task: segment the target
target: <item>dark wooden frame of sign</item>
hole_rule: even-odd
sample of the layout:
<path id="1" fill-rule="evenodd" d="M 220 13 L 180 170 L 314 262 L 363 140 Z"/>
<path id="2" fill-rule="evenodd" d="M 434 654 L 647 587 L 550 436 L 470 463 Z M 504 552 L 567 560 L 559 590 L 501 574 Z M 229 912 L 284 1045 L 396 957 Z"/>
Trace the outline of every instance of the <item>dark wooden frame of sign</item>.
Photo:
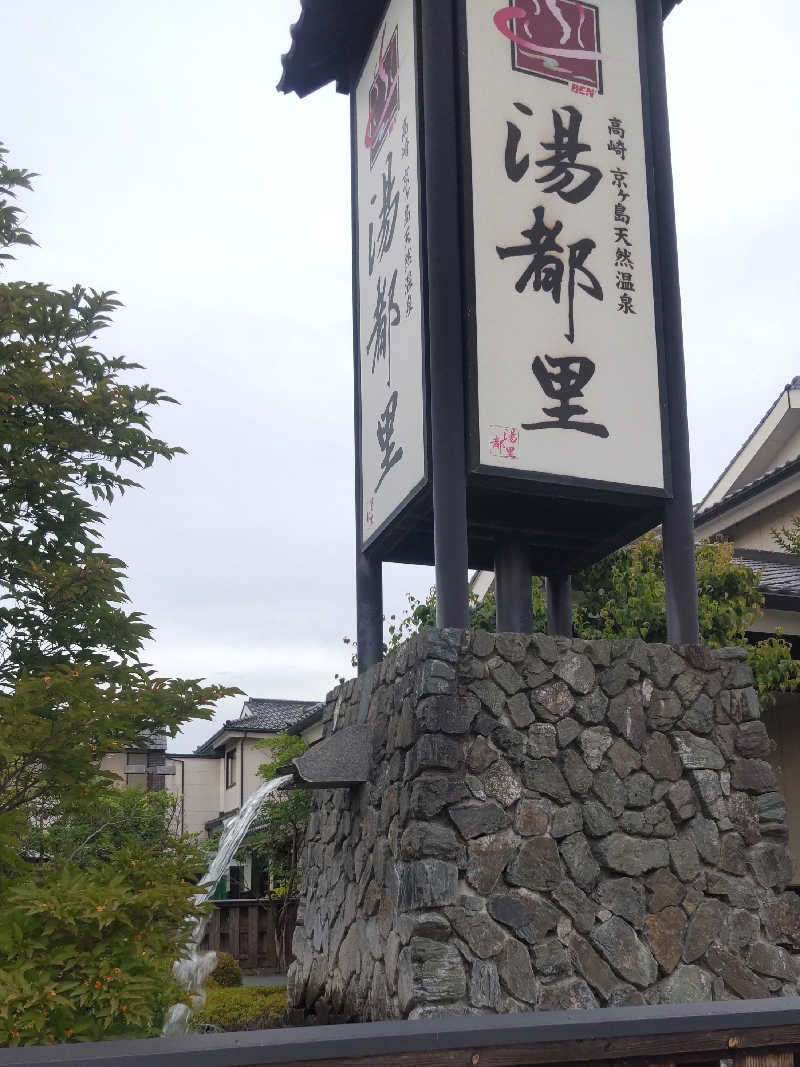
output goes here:
<path id="1" fill-rule="evenodd" d="M 357 655 L 359 674 L 381 661 L 383 634 L 382 560 L 391 558 L 393 545 L 408 532 L 418 528 L 431 508 L 430 378 L 428 348 L 427 256 L 424 237 L 426 224 L 426 202 L 424 192 L 424 117 L 422 93 L 422 38 L 419 0 L 412 0 L 417 73 L 415 106 L 417 122 L 417 188 L 419 219 L 421 330 L 423 373 L 423 427 L 424 475 L 365 542 L 363 536 L 363 506 L 360 294 L 359 271 L 358 136 L 356 90 L 391 1 L 386 0 L 363 56 L 357 56 L 350 74 L 350 114 L 353 326 L 356 556 Z"/>
<path id="2" fill-rule="evenodd" d="M 650 225 L 664 480 L 664 490 L 521 470 L 514 476 L 480 463 L 474 239 L 469 106 L 469 78 L 466 15 L 466 0 L 455 0 L 460 61 L 460 165 L 463 232 L 462 273 L 465 299 L 466 379 L 469 416 L 467 442 L 471 504 L 476 492 L 485 492 L 488 509 L 499 515 L 508 508 L 511 497 L 521 492 L 586 504 L 586 522 L 596 523 L 599 508 L 631 509 L 634 513 L 609 540 L 600 540 L 572 561 L 573 571 L 663 520 L 668 632 L 672 642 L 694 644 L 699 641 L 684 361 L 664 64 L 662 11 L 660 0 L 636 0 L 641 92 Z M 513 531 L 518 542 L 525 531 Z M 565 572 L 556 570 L 555 575 L 563 579 Z M 479 565 L 472 554 L 471 565 Z"/>

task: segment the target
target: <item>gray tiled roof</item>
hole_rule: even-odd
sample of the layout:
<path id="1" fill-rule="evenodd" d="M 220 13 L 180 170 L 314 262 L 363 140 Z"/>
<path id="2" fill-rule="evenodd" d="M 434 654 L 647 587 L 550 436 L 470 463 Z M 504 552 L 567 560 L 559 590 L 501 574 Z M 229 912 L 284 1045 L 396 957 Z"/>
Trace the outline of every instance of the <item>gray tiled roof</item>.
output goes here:
<path id="1" fill-rule="evenodd" d="M 220 738 L 226 731 L 259 731 L 267 733 L 278 733 L 305 717 L 318 706 L 317 702 L 309 701 L 285 700 L 266 698 L 249 698 L 245 703 L 240 717 L 226 721 L 211 738 L 195 750 L 198 755 L 209 755 L 213 753 Z"/>
<path id="2" fill-rule="evenodd" d="M 295 735 L 300 735 L 304 729 L 315 724 L 321 720 L 325 707 L 324 703 L 320 703 L 313 706 L 300 718 L 295 721 L 291 726 L 287 727 L 287 733 Z"/>
<path id="3" fill-rule="evenodd" d="M 751 569 L 761 572 L 760 590 L 767 595 L 778 596 L 800 596 L 800 557 L 788 553 L 742 549 L 735 549 L 734 560 L 743 563 Z"/>
<path id="4" fill-rule="evenodd" d="M 386 6 L 381 0 L 300 0 L 300 13 L 297 20 L 290 28 L 291 41 L 290 48 L 281 58 L 283 72 L 277 89 L 286 93 L 294 91 L 301 97 L 335 80 L 340 91 L 348 91 L 354 56 L 364 55 Z M 662 12 L 665 18 L 681 0 L 661 0 Z"/>
<path id="5" fill-rule="evenodd" d="M 784 481 L 800 472 L 800 457 L 796 457 L 772 469 L 765 474 L 741 487 L 730 491 L 718 502 L 701 511 L 695 511 L 694 521 L 696 526 L 700 526 L 709 519 L 725 512 L 745 500 L 755 496 L 763 490 Z"/>

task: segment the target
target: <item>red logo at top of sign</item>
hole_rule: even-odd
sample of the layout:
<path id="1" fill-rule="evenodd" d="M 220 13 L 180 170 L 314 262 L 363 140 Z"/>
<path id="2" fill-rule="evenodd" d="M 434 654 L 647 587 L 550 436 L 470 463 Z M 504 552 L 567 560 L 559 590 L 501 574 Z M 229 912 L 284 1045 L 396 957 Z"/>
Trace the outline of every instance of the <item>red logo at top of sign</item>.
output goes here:
<path id="1" fill-rule="evenodd" d="M 602 92 L 602 69 L 600 45 L 599 13 L 597 7 L 574 0 L 512 0 L 511 4 L 498 10 L 493 17 L 496 27 L 512 44 L 512 69 L 547 79 L 587 89 L 586 96 Z"/>
<path id="2" fill-rule="evenodd" d="M 372 168 L 393 125 L 399 108 L 399 77 L 398 30 L 396 26 L 385 50 L 385 25 L 381 35 L 377 68 L 370 88 L 369 99 L 369 112 L 364 142 L 364 147 L 370 151 L 370 168 Z"/>

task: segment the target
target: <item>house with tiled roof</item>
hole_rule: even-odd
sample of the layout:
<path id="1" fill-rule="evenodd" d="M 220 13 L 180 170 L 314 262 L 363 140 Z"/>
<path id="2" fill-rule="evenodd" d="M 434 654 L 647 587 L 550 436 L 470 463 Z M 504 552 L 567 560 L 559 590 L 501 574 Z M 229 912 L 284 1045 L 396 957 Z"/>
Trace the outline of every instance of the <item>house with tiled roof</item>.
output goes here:
<path id="1" fill-rule="evenodd" d="M 764 611 L 747 636 L 754 641 L 780 633 L 791 645 L 794 657 L 800 660 L 800 557 L 779 550 L 772 531 L 791 526 L 795 516 L 800 515 L 800 376 L 786 385 L 695 510 L 695 528 L 699 539 L 717 539 L 733 542 L 735 559 L 760 573 L 760 589 L 764 597 Z M 777 694 L 771 706 L 765 709 L 764 718 L 775 747 L 773 761 L 781 791 L 786 801 L 791 850 L 795 863 L 795 880 L 800 884 L 800 694 Z"/>
<path id="2" fill-rule="evenodd" d="M 176 832 L 198 833 L 202 839 L 220 830 L 225 819 L 237 813 L 247 799 L 264 782 L 258 773 L 259 765 L 269 761 L 269 751 L 258 744 L 284 732 L 293 732 L 311 743 L 320 737 L 323 705 L 315 702 L 266 698 L 247 698 L 238 717 L 227 720 L 204 742 L 191 753 L 171 751 L 163 737 L 146 749 L 107 756 L 102 767 L 117 774 L 121 784 L 136 785 L 148 790 L 167 789 L 178 798 L 175 825 Z M 247 864 L 228 873 L 222 890 L 232 896 L 261 895 L 260 875 Z"/>

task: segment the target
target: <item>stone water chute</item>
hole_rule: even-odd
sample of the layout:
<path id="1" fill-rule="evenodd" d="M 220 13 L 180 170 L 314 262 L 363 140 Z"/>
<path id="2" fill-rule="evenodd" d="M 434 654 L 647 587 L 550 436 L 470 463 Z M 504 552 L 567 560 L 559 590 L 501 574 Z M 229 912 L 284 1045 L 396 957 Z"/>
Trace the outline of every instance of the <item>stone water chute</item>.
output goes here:
<path id="1" fill-rule="evenodd" d="M 356 725 L 370 729 L 370 779 L 361 786 L 319 790 L 307 832 L 300 911 L 289 978 L 290 1006 L 300 1013 L 374 1020 L 470 1012 L 490 1013 L 795 994 L 800 948 L 800 897 L 785 888 L 791 879 L 783 805 L 768 758 L 770 746 L 744 651 L 650 645 L 640 641 L 587 641 L 430 629 L 387 656 L 382 664 L 330 694 L 324 717 L 326 737 Z"/>

